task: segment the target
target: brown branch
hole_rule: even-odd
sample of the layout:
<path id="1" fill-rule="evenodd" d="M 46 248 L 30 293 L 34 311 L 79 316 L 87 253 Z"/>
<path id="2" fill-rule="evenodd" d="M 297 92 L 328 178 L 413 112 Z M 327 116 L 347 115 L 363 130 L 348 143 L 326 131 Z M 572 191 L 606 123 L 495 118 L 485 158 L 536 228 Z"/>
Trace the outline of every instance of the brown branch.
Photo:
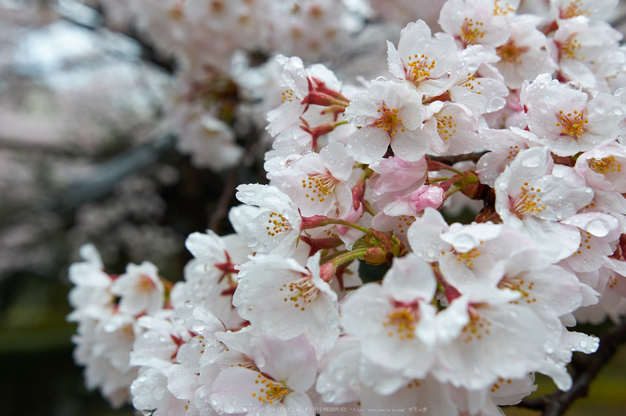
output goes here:
<path id="1" fill-rule="evenodd" d="M 548 395 L 537 398 L 528 398 L 523 400 L 518 406 L 536 410 L 543 410 L 542 416 L 562 416 L 575 400 L 587 396 L 590 384 L 600 371 L 610 360 L 615 354 L 619 346 L 626 343 L 626 320 L 600 336 L 600 343 L 598 349 L 595 353 L 587 355 L 578 352 L 574 353 L 572 362 L 573 370 L 573 383 L 571 389 L 567 391 L 562 391 L 558 390 Z"/>
<path id="2" fill-rule="evenodd" d="M 486 151 L 481 152 L 466 154 L 450 156 L 428 156 L 430 160 L 435 161 L 451 166 L 456 163 L 464 161 L 472 161 L 476 164 L 480 158 L 485 154 L 489 152 Z"/>
<path id="3" fill-rule="evenodd" d="M 219 232 L 219 227 L 221 222 L 227 215 L 230 208 L 232 199 L 235 193 L 235 190 L 238 184 L 238 176 L 237 169 L 233 168 L 228 177 L 225 183 L 216 208 L 212 214 L 209 223 L 209 229 L 217 233 Z"/>

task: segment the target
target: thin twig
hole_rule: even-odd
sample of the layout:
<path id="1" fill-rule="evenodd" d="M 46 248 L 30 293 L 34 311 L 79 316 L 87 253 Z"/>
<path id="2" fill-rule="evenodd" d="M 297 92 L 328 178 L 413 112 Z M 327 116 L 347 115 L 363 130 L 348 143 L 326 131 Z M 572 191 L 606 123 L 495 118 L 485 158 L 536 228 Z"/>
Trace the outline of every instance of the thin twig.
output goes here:
<path id="1" fill-rule="evenodd" d="M 217 206 L 215 210 L 211 215 L 208 228 L 217 233 L 219 232 L 219 227 L 222 219 L 226 217 L 230 208 L 230 203 L 235 193 L 236 186 L 238 185 L 238 176 L 237 169 L 233 167 L 224 185 L 222 193 L 219 198 Z"/>
<path id="2" fill-rule="evenodd" d="M 466 154 L 450 156 L 428 156 L 430 160 L 436 161 L 450 166 L 456 163 L 464 161 L 471 161 L 475 163 L 485 154 L 489 152 L 485 151 L 481 152 Z"/>

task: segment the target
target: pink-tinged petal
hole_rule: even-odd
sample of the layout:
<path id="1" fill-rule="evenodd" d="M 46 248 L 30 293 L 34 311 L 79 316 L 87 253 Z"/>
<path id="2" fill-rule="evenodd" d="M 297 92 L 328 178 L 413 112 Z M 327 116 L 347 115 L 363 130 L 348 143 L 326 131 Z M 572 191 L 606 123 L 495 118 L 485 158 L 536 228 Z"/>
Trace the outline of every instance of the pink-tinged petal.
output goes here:
<path id="1" fill-rule="evenodd" d="M 438 261 L 439 257 L 444 253 L 450 251 L 451 245 L 442 240 L 440 236 L 448 230 L 449 226 L 437 210 L 430 208 L 426 208 L 422 217 L 416 219 L 410 227 L 408 233 L 408 240 L 413 251 L 420 257 L 429 262 Z"/>
<path id="2" fill-rule="evenodd" d="M 241 367 L 229 367 L 219 373 L 213 384 L 213 393 L 210 398 L 210 402 L 216 411 L 230 414 L 247 412 L 264 405 L 259 399 L 259 383 L 255 383 L 259 378 L 260 373 Z"/>
<path id="3" fill-rule="evenodd" d="M 253 337 L 250 341 L 250 347 L 252 351 L 252 356 L 257 366 L 262 372 L 271 376 L 276 380 L 283 382 L 291 389 L 298 392 L 303 392 L 307 390 L 314 384 L 317 370 L 316 366 L 317 364 L 315 352 L 308 339 L 304 334 L 299 337 L 286 341 L 275 338 L 263 336 Z"/>
<path id="4" fill-rule="evenodd" d="M 383 280 L 382 286 L 390 292 L 397 301 L 409 303 L 421 298 L 429 303 L 435 292 L 437 284 L 434 274 L 430 265 L 413 253 L 410 253 L 406 256 L 394 259 L 393 264 Z"/>
<path id="5" fill-rule="evenodd" d="M 198 380 L 198 375 L 193 373 L 190 369 L 180 365 L 174 365 L 168 369 L 167 374 L 168 382 L 167 386 L 169 391 L 177 398 L 183 400 L 193 400 L 195 393 L 199 387 Z"/>
<path id="6" fill-rule="evenodd" d="M 283 402 L 284 406 L 288 409 L 288 416 L 314 416 L 315 414 L 314 408 L 310 398 L 306 393 L 302 392 L 292 392 L 286 396 Z"/>

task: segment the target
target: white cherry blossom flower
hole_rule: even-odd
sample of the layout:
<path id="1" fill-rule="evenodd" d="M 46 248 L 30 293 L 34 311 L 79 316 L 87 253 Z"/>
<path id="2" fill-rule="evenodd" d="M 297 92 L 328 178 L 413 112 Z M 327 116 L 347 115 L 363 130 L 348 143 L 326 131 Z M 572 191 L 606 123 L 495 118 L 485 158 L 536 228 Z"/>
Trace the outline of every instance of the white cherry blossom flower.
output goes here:
<path id="1" fill-rule="evenodd" d="M 396 373 L 409 378 L 424 378 L 432 365 L 433 347 L 436 341 L 432 326 L 435 311 L 430 302 L 435 293 L 436 281 L 431 268 L 427 263 L 412 253 L 404 257 L 395 259 L 392 267 L 383 280 L 382 285 L 371 283 L 363 286 L 342 301 L 341 323 L 345 332 L 362 338 L 362 352 L 364 357 L 377 365 L 391 369 Z M 363 310 L 365 304 L 370 306 Z"/>
<path id="2" fill-rule="evenodd" d="M 255 218 L 244 226 L 242 236 L 252 251 L 262 253 L 269 253 L 288 256 L 295 251 L 299 236 L 302 219 L 297 207 L 291 199 L 276 187 L 257 184 L 238 186 L 236 197 L 245 204 L 259 207 L 262 209 Z"/>
<path id="3" fill-rule="evenodd" d="M 513 18 L 511 22 L 512 32 L 508 41 L 495 49 L 500 61 L 492 64 L 497 68 L 504 78 L 507 86 L 512 89 L 520 88 L 525 80 L 532 79 L 543 73 L 552 73 L 557 69 L 557 65 L 552 59 L 549 54 L 546 36 L 535 27 L 541 22 L 541 17 L 530 15 L 520 15 Z"/>
<path id="4" fill-rule="evenodd" d="M 485 284 L 477 284 L 460 297 L 454 300 L 449 307 L 437 314 L 437 330 L 446 332 L 445 338 L 440 334 L 441 343 L 437 348 L 437 363 L 432 372 L 440 382 L 446 382 L 472 390 L 484 388 L 493 384 L 500 377 L 506 379 L 520 378 L 533 371 L 537 362 L 543 360 L 547 352 L 554 345 L 546 345 L 549 330 L 533 310 L 510 303 L 519 298 L 519 293 L 508 290 L 501 290 Z M 450 342 L 444 342 L 446 337 Z"/>
<path id="5" fill-rule="evenodd" d="M 588 186 L 603 191 L 616 191 L 620 193 L 626 192 L 626 171 L 623 171 L 622 165 L 626 168 L 626 152 L 621 144 L 613 142 L 608 144 L 596 147 L 580 155 L 576 161 L 575 170 L 585 177 Z"/>
<path id="6" fill-rule="evenodd" d="M 592 64 L 598 60 L 601 55 L 611 52 L 615 53 L 623 36 L 620 32 L 614 29 L 604 22 L 596 22 L 592 24 L 585 16 L 578 16 L 562 22 L 554 35 L 554 39 L 559 51 L 559 71 L 565 79 L 578 82 L 585 88 L 594 88 L 596 83 L 595 77 L 592 71 Z"/>
<path id="7" fill-rule="evenodd" d="M 120 297 L 119 310 L 124 313 L 132 316 L 136 316 L 144 313 L 149 314 L 153 314 L 163 307 L 164 303 L 164 288 L 155 265 L 149 262 L 145 262 L 140 265 L 129 264 L 126 269 L 126 273 L 118 277 L 111 286 L 111 292 Z"/>
<path id="8" fill-rule="evenodd" d="M 70 304 L 75 310 L 67 316 L 68 321 L 78 321 L 84 316 L 89 316 L 93 318 L 98 318 L 101 314 L 101 309 L 110 307 L 113 297 L 109 289 L 113 280 L 103 269 L 103 264 L 99 253 L 93 244 L 86 244 L 80 247 L 80 255 L 86 261 L 79 263 L 73 263 L 68 270 L 68 279 L 75 285 L 70 291 L 68 298 Z"/>
<path id="9" fill-rule="evenodd" d="M 436 96 L 446 91 L 450 85 L 450 71 L 458 64 L 457 49 L 454 40 L 451 36 L 441 33 L 432 38 L 430 29 L 422 19 L 414 23 L 409 23 L 401 32 L 397 51 L 392 43 L 388 41 L 388 63 L 390 72 L 399 79 L 406 80 L 414 84 L 418 92 L 424 95 Z"/>
<path id="10" fill-rule="evenodd" d="M 459 53 L 461 64 L 451 77 L 453 82 L 449 92 L 451 101 L 465 106 L 471 110 L 476 117 L 501 110 L 507 104 L 506 96 L 510 93 L 504 82 L 504 78 L 495 69 L 487 64 L 498 61 L 498 56 L 494 53 L 489 53 L 482 45 L 471 45 Z"/>
<path id="11" fill-rule="evenodd" d="M 510 16 L 515 12 L 520 0 L 514 0 L 503 2 L 496 0 L 450 0 L 442 7 L 439 22 L 444 31 L 454 37 L 463 46 L 480 44 L 492 49 L 505 43 L 511 33 Z"/>
<path id="12" fill-rule="evenodd" d="M 368 164 L 373 163 L 381 159 L 386 152 L 389 144 L 397 156 L 410 162 L 418 161 L 426 153 L 430 146 L 427 140 L 420 139 L 417 134 L 425 115 L 425 110 L 422 104 L 420 94 L 405 84 L 388 81 L 378 81 L 372 81 L 370 90 L 358 94 L 345 111 L 345 115 L 350 124 L 358 129 L 349 141 L 348 146 L 357 161 Z"/>
<path id="13" fill-rule="evenodd" d="M 480 132 L 482 146 L 490 151 L 481 157 L 477 164 L 476 172 L 482 183 L 493 187 L 496 179 L 515 158 L 520 151 L 537 145 L 527 138 L 534 136 L 532 133 L 515 128 L 504 130 L 487 129 Z"/>
<path id="14" fill-rule="evenodd" d="M 319 153 L 309 153 L 296 160 L 284 170 L 280 177 L 276 177 L 272 184 L 280 187 L 285 194 L 289 195 L 299 208 L 302 215 L 306 217 L 321 215 L 333 218 L 345 218 L 348 214 L 352 205 L 353 201 L 351 188 L 347 182 L 353 171 L 353 160 L 348 154 L 342 144 L 334 142 L 324 147 Z"/>
<path id="15" fill-rule="evenodd" d="M 232 308 L 232 298 L 237 282 L 235 266 L 245 263 L 248 255 L 253 254 L 240 236 L 236 234 L 221 237 L 209 230 L 205 234 L 197 233 L 191 233 L 184 244 L 194 257 L 184 268 L 185 282 L 176 282 L 170 294 L 170 302 L 175 307 L 183 306 L 187 301 L 193 302 L 196 306 L 202 306 L 208 309 L 224 322 L 227 327 L 235 329 L 242 326 L 243 320 L 238 315 L 236 309 Z"/>
<path id="16" fill-rule="evenodd" d="M 315 414 L 311 400 L 306 392 L 315 384 L 317 365 L 315 352 L 305 335 L 287 341 L 267 336 L 258 336 L 250 339 L 250 352 L 256 369 L 235 366 L 227 368 L 220 372 L 213 384 L 213 391 L 210 402 L 219 413 L 251 415 L 265 413 L 276 413 L 286 415 L 304 415 L 311 416 Z"/>
<path id="17" fill-rule="evenodd" d="M 545 244 L 548 248 L 558 251 L 558 258 L 564 258 L 575 252 L 580 242 L 580 234 L 574 227 L 556 222 L 573 215 L 593 199 L 593 191 L 581 184 L 581 178 L 566 167 L 560 165 L 556 168 L 547 149 L 538 147 L 519 152 L 515 159 L 495 181 L 496 199 L 496 210 L 504 223 L 523 230 L 532 237 Z"/>
<path id="18" fill-rule="evenodd" d="M 233 305 L 238 308 L 240 315 L 261 331 L 269 335 L 285 339 L 291 339 L 303 334 L 308 336 L 319 357 L 331 349 L 339 334 L 337 303 L 337 296 L 328 283 L 321 279 L 319 266 L 320 252 L 307 260 L 307 268 L 303 267 L 293 259 L 275 255 L 256 255 L 240 267 L 238 287 L 233 298 Z"/>
<path id="19" fill-rule="evenodd" d="M 551 11 L 551 15 L 559 19 L 571 19 L 579 16 L 583 16 L 593 20 L 605 20 L 610 17 L 618 3 L 620 0 L 550 0 Z"/>

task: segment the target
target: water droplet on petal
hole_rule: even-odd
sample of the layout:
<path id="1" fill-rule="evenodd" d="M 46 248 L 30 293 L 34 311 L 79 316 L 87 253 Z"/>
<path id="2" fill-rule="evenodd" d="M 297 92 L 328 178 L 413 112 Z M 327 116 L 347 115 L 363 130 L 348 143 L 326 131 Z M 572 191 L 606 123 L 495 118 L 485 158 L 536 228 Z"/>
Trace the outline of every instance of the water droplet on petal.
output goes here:
<path id="1" fill-rule="evenodd" d="M 192 330 L 195 332 L 199 333 L 203 331 L 206 327 L 206 325 L 201 321 L 196 321 L 192 326 Z"/>

